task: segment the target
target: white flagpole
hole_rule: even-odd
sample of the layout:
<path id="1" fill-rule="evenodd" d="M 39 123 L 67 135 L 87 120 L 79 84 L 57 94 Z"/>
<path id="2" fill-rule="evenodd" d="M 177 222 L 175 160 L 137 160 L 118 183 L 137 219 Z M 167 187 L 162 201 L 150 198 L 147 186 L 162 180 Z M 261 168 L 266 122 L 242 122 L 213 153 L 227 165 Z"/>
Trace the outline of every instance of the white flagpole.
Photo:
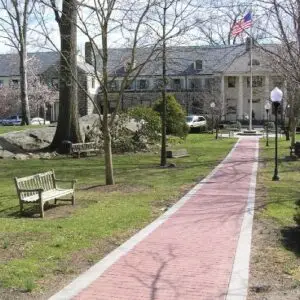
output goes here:
<path id="1" fill-rule="evenodd" d="M 252 49 L 253 45 L 252 36 L 252 27 L 251 25 L 250 32 L 250 100 L 249 111 L 250 109 L 249 118 L 249 129 L 251 132 L 252 128 L 252 118 L 253 104 L 252 106 L 253 100 L 253 78 L 252 61 Z"/>
<path id="2" fill-rule="evenodd" d="M 250 29 L 250 96 L 249 111 L 250 109 L 249 118 L 249 129 L 251 132 L 252 128 L 252 122 L 253 100 L 253 70 L 252 66 L 253 56 L 252 50 L 253 46 L 253 40 L 252 35 L 253 37 L 252 31 L 253 23 L 253 19 L 252 4 L 251 6 L 251 11 L 250 9 L 251 14 L 251 18 L 252 22 Z"/>

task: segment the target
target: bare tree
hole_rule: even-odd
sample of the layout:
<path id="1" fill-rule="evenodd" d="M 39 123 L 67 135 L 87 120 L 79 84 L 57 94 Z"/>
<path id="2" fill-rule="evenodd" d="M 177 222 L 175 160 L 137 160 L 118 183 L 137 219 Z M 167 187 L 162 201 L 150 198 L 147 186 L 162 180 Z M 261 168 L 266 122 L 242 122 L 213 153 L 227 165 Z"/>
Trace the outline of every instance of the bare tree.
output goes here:
<path id="1" fill-rule="evenodd" d="M 114 184 L 113 165 L 111 143 L 111 134 L 115 125 L 121 101 L 125 91 L 140 73 L 145 66 L 155 55 L 155 51 L 158 41 L 151 39 L 149 32 L 149 28 L 146 22 L 146 17 L 150 9 L 156 3 L 151 0 L 144 1 L 136 0 L 130 0 L 126 2 L 114 0 L 95 0 L 92 2 L 81 1 L 80 5 L 83 9 L 79 14 L 80 23 L 79 27 L 82 33 L 88 38 L 90 45 L 90 56 L 91 62 L 94 66 L 94 74 L 96 79 L 100 84 L 100 91 L 101 103 L 93 101 L 100 120 L 104 142 L 105 164 L 105 176 L 107 185 Z M 122 49 L 122 53 L 121 58 L 113 57 L 109 48 L 109 44 L 112 39 L 115 32 L 119 33 L 119 40 L 121 35 L 121 39 L 125 42 L 126 48 Z M 118 87 L 115 98 L 112 100 L 111 92 L 118 76 Z M 110 111 L 112 101 L 114 101 L 114 112 Z"/>
<path id="2" fill-rule="evenodd" d="M 278 44 L 269 47 L 261 44 L 261 47 L 269 59 L 270 63 L 276 73 L 281 75 L 284 81 L 287 83 L 286 88 L 287 93 L 284 96 L 285 101 L 290 108 L 288 125 L 290 126 L 291 140 L 291 144 L 295 144 L 295 130 L 298 122 L 300 111 L 299 112 L 300 100 L 300 46 L 300 0 L 294 0 L 280 1 L 276 0 L 260 0 L 260 5 L 266 12 L 265 17 L 271 25 L 271 29 L 265 27 L 265 35 L 271 40 Z"/>
<path id="3" fill-rule="evenodd" d="M 35 0 L 26 0 L 22 1 L 12 0 L 0 0 L 0 10 L 1 14 L 0 19 L 0 37 L 5 40 L 7 45 L 17 50 L 19 57 L 20 62 L 19 66 L 20 76 L 20 94 L 22 110 L 22 125 L 30 124 L 30 112 L 29 105 L 27 87 L 28 89 L 27 76 L 27 39 L 29 27 L 29 20 L 33 10 L 35 4 Z"/>
<path id="4" fill-rule="evenodd" d="M 168 81 L 168 76 L 167 72 L 168 64 L 168 46 L 170 46 L 174 43 L 178 43 L 180 39 L 192 29 L 195 24 L 193 20 L 194 15 L 199 7 L 198 3 L 195 4 L 193 0 L 182 1 L 176 0 L 162 0 L 157 2 L 153 9 L 152 14 L 149 15 L 149 25 L 160 42 L 162 69 L 162 82 L 161 91 L 163 107 L 162 113 L 161 148 L 161 154 L 160 165 L 165 167 L 167 163 L 166 148 L 166 125 L 167 103 L 166 97 Z"/>

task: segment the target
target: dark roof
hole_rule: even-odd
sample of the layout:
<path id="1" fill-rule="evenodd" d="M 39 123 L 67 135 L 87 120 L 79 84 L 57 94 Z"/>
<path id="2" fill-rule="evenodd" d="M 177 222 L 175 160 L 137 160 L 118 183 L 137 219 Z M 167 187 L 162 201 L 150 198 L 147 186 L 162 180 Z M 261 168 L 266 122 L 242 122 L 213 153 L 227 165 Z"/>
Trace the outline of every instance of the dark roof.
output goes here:
<path id="1" fill-rule="evenodd" d="M 17 76 L 20 74 L 19 69 L 19 56 L 16 54 L 0 54 L 0 76 Z M 59 53 L 55 52 L 38 52 L 34 53 L 28 53 L 28 59 L 30 60 L 34 58 L 38 59 L 37 69 L 36 73 L 41 74 L 47 70 L 50 66 L 54 65 L 58 62 L 59 58 Z"/>
<path id="2" fill-rule="evenodd" d="M 35 72 L 40 75 L 53 66 L 57 66 L 59 62 L 60 56 L 59 52 L 37 52 L 33 53 L 28 53 L 28 61 L 35 59 L 39 62 L 36 65 L 37 69 Z M 19 71 L 19 56 L 16 54 L 0 54 L 0 76 L 6 77 L 15 76 L 19 76 L 20 72 Z M 86 63 L 78 60 L 78 67 L 86 73 L 93 73 L 93 67 Z"/>
<path id="3" fill-rule="evenodd" d="M 234 59 L 244 54 L 246 50 L 244 44 L 239 45 L 214 47 L 202 46 L 172 47 L 167 50 L 167 75 L 175 75 L 209 74 L 222 73 L 232 63 Z M 131 49 L 125 48 L 117 48 L 113 49 L 109 49 L 109 59 L 108 68 L 111 76 L 122 76 L 125 72 L 125 63 L 129 60 L 131 53 Z M 162 70 L 161 55 L 157 52 L 153 56 L 140 73 L 140 76 L 145 76 L 162 75 Z M 146 48 L 142 49 L 137 49 L 136 64 L 137 65 L 144 61 L 150 53 L 150 50 Z M 202 60 L 202 70 L 195 70 L 193 65 L 196 60 Z M 100 70 L 101 65 L 101 61 L 98 59 L 98 70 Z"/>

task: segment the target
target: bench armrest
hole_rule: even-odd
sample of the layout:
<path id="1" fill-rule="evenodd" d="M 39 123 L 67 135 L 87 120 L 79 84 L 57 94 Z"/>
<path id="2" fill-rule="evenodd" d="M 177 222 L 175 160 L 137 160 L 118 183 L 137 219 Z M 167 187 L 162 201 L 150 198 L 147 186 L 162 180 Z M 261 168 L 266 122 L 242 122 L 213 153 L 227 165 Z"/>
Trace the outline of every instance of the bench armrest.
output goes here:
<path id="1" fill-rule="evenodd" d="M 55 179 L 55 182 L 60 182 L 71 183 L 72 185 L 73 190 L 75 187 L 75 185 L 77 181 L 76 179 L 70 180 L 59 179 Z"/>

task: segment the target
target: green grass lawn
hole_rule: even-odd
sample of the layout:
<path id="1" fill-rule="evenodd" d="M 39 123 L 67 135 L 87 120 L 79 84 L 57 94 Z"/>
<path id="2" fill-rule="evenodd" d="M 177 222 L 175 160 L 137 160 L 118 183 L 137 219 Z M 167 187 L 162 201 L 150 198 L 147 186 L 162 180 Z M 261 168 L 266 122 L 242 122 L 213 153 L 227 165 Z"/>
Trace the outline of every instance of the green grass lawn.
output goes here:
<path id="1" fill-rule="evenodd" d="M 300 165 L 300 161 L 289 161 L 284 157 L 288 157 L 290 152 L 289 145 L 290 147 L 290 141 L 285 141 L 284 137 L 279 141 L 278 148 L 278 169 L 280 180 L 278 181 L 271 181 L 274 173 L 274 139 L 270 140 L 270 147 L 265 147 L 265 141 L 261 139 L 261 150 L 260 157 L 263 162 L 263 167 L 259 173 L 259 179 L 265 187 L 267 192 L 267 202 L 268 204 L 263 212 L 264 215 L 272 218 L 284 226 L 288 226 L 294 224 L 293 217 L 296 206 L 296 201 L 299 200 L 299 184 L 300 180 L 299 175 Z"/>
<path id="2" fill-rule="evenodd" d="M 14 131 L 21 131 L 27 129 L 33 128 L 37 128 L 46 127 L 43 125 L 30 125 L 28 126 L 0 126 L 0 134 L 2 134 Z"/>
<path id="3" fill-rule="evenodd" d="M 102 157 L 91 157 L 78 159 L 68 158 L 59 158 L 52 160 L 29 160 L 25 161 L 11 160 L 0 160 L 0 289 L 13 289 L 27 291 L 33 290 L 40 292 L 51 283 L 53 278 L 59 274 L 63 276 L 78 273 L 81 268 L 77 267 L 83 261 L 91 264 L 100 259 L 108 251 L 116 247 L 130 236 L 161 214 L 164 208 L 179 199 L 182 194 L 210 172 L 228 153 L 236 141 L 235 139 L 223 139 L 215 140 L 214 135 L 194 134 L 188 136 L 187 141 L 177 147 L 185 147 L 191 156 L 183 158 L 168 160 L 176 163 L 176 168 L 159 168 L 159 154 L 152 153 L 119 155 L 114 155 L 114 167 L 116 183 L 115 187 L 104 187 L 104 163 Z M 21 177 L 44 171 L 54 168 L 57 178 L 71 179 L 76 178 L 78 181 L 76 195 L 77 203 L 75 208 L 68 204 L 49 208 L 45 213 L 45 218 L 41 219 L 29 213 L 25 216 L 20 217 L 17 197 L 13 183 L 13 176 Z"/>
<path id="4" fill-rule="evenodd" d="M 258 175 L 258 183 L 263 192 L 260 196 L 264 198 L 264 207 L 257 212 L 257 217 L 269 220 L 271 221 L 271 232 L 277 231 L 277 244 L 271 243 L 265 240 L 266 249 L 261 251 L 268 253 L 271 264 L 276 261 L 276 257 L 281 257 L 277 262 L 278 267 L 282 268 L 282 273 L 291 275 L 294 280 L 300 281 L 300 264 L 299 255 L 300 253 L 299 232 L 293 219 L 297 205 L 296 204 L 300 199 L 299 187 L 300 179 L 299 175 L 300 165 L 300 160 L 293 161 L 288 159 L 290 151 L 290 141 L 286 141 L 283 136 L 278 145 L 278 151 L 279 164 L 278 166 L 280 181 L 272 181 L 274 170 L 274 139 L 271 139 L 269 148 L 265 146 L 265 140 L 262 139 L 260 145 L 261 146 L 260 157 L 262 163 Z M 274 233 L 273 234 L 271 240 L 274 239 Z M 268 269 L 272 269 L 271 265 Z"/>

